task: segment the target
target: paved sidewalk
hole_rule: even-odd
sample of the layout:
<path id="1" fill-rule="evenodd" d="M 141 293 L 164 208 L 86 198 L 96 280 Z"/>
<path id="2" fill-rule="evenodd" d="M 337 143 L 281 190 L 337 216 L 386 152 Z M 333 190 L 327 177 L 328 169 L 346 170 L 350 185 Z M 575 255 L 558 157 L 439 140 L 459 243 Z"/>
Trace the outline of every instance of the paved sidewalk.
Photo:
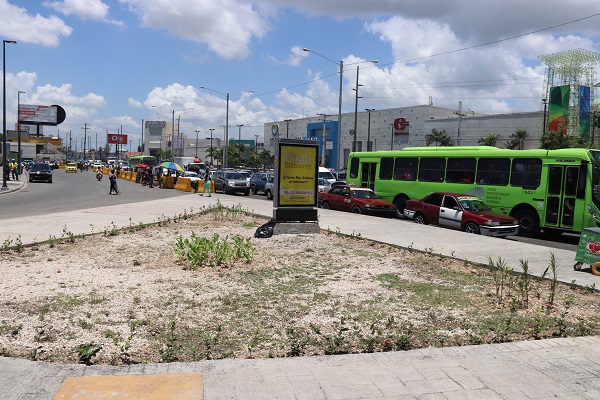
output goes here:
<path id="1" fill-rule="evenodd" d="M 101 392 L 93 387 L 81 388 L 81 382 L 105 382 L 101 377 L 134 376 L 142 375 L 165 388 L 172 384 L 178 395 L 138 398 L 190 398 L 211 400 L 220 399 L 467 399 L 600 399 L 600 337 L 581 337 L 489 345 L 368 354 L 273 359 L 239 360 L 232 359 L 200 362 L 122 366 L 59 365 L 0 357 L 0 400 L 70 398 L 128 398 L 127 393 L 118 391 L 118 385 L 113 380 L 112 392 Z M 558 263 L 558 274 L 561 281 L 588 286 L 594 285 L 600 280 L 589 272 L 573 271 L 574 252 L 494 238 L 478 237 L 476 247 L 472 235 L 434 227 L 411 224 L 402 221 L 364 216 L 319 209 L 319 224 L 321 228 L 351 234 L 400 246 L 487 264 L 488 258 L 504 260 L 517 271 L 520 259 L 527 259 L 533 274 L 540 275 L 548 265 L 552 250 Z M 241 205 L 244 209 L 269 217 L 273 215 L 272 203 L 263 199 L 217 194 L 209 198 L 190 194 L 149 202 L 88 209 L 26 218 L 4 219 L 0 225 L 0 241 L 19 236 L 24 244 L 63 236 L 63 221 L 68 221 L 67 230 L 75 235 L 101 231 L 105 228 L 122 227 L 143 222 L 147 223 L 186 212 L 194 212 L 205 206 L 219 202 L 227 206 Z M 132 378 L 139 390 L 148 389 L 150 385 L 140 385 L 140 379 Z M 183 376 L 189 385 L 174 384 Z M 79 377 L 98 377 L 85 380 Z"/>

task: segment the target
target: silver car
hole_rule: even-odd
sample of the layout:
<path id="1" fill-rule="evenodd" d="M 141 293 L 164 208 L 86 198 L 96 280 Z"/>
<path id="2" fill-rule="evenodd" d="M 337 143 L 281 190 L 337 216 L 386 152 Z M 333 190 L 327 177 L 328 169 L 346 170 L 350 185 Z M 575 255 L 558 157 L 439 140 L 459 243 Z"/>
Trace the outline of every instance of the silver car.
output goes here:
<path id="1" fill-rule="evenodd" d="M 234 171 L 226 171 L 220 170 L 213 173 L 213 178 L 214 190 L 223 192 L 225 194 L 241 192 L 248 196 L 251 190 L 250 183 L 243 175 L 238 172 Z"/>

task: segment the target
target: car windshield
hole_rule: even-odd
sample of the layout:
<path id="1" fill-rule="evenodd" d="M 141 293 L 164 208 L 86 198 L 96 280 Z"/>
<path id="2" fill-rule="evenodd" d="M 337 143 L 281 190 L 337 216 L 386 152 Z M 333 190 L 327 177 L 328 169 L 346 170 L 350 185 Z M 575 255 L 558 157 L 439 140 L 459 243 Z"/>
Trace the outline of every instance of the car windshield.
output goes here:
<path id="1" fill-rule="evenodd" d="M 239 173 L 226 173 L 225 175 L 226 179 L 237 180 L 245 180 L 246 178 L 242 175 Z"/>
<path id="2" fill-rule="evenodd" d="M 35 164 L 32 166 L 32 170 L 35 171 L 48 171 L 50 170 L 50 166 L 47 164 Z"/>
<path id="3" fill-rule="evenodd" d="M 492 209 L 481 200 L 479 199 L 461 199 L 460 202 L 464 210 L 469 211 L 488 211 Z"/>
<path id="4" fill-rule="evenodd" d="M 358 198 L 362 198 L 375 199 L 379 198 L 373 191 L 369 190 L 357 189 L 353 189 L 352 192 L 352 197 Z"/>
<path id="5" fill-rule="evenodd" d="M 329 171 L 320 171 L 322 172 L 318 172 L 318 178 L 320 178 L 328 180 L 336 180 L 334 175 Z"/>

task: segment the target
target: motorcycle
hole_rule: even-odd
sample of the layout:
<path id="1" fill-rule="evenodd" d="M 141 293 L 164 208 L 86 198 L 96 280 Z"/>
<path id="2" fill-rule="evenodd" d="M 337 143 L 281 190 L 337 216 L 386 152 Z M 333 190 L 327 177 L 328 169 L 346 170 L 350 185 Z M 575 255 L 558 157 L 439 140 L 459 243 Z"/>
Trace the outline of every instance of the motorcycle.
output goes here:
<path id="1" fill-rule="evenodd" d="M 142 177 L 142 186 L 148 186 L 151 188 L 153 188 L 153 180 L 154 182 L 153 176 L 146 175 Z"/>
<path id="2" fill-rule="evenodd" d="M 101 172 L 97 172 L 96 177 L 98 181 L 101 181 L 103 177 L 103 174 Z"/>

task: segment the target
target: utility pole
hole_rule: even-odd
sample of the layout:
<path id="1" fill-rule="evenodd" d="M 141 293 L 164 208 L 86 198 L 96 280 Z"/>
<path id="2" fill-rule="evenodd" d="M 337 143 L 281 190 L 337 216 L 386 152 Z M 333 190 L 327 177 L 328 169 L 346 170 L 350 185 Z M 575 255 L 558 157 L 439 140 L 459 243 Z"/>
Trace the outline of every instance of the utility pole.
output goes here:
<path id="1" fill-rule="evenodd" d="M 200 132 L 199 130 L 195 130 L 196 135 L 196 139 L 195 154 L 196 159 L 198 156 L 198 133 Z"/>
<path id="2" fill-rule="evenodd" d="M 213 131 L 216 129 L 214 128 L 209 128 L 210 134 L 210 147 L 211 163 L 210 165 L 212 166 L 214 161 L 213 156 Z"/>
<path id="3" fill-rule="evenodd" d="M 457 112 L 455 112 L 456 116 L 457 114 L 459 119 L 458 125 L 457 138 L 457 146 L 460 146 L 461 134 L 460 129 L 462 117 L 467 115 L 462 113 L 462 101 L 459 101 L 459 108 Z"/>
<path id="4" fill-rule="evenodd" d="M 354 117 L 353 146 L 352 151 L 355 152 L 357 151 L 357 117 L 358 99 L 361 98 L 358 94 L 359 94 L 359 86 L 363 86 L 358 83 L 359 81 L 359 66 L 357 66 L 356 86 L 354 90 L 355 92 L 355 108 Z"/>
<path id="5" fill-rule="evenodd" d="M 293 120 L 291 119 L 286 119 L 284 120 L 286 123 L 286 138 L 289 138 L 289 122 Z"/>
<path id="6" fill-rule="evenodd" d="M 375 110 L 376 109 L 365 109 L 368 113 L 368 123 L 367 140 L 366 151 L 372 151 L 372 145 L 371 148 L 369 147 L 370 141 L 370 137 L 371 119 L 371 112 Z"/>
<path id="7" fill-rule="evenodd" d="M 323 120 L 322 142 L 321 145 L 321 165 L 322 167 L 326 167 L 325 157 L 326 151 L 325 152 L 326 144 L 326 118 L 330 116 L 324 113 L 319 113 L 316 115 L 322 116 Z"/>
<path id="8" fill-rule="evenodd" d="M 87 134 L 88 127 L 86 126 L 89 124 L 85 123 L 84 122 L 84 127 L 80 129 L 84 129 L 84 136 L 83 153 L 83 159 L 85 159 L 86 148 Z"/>

